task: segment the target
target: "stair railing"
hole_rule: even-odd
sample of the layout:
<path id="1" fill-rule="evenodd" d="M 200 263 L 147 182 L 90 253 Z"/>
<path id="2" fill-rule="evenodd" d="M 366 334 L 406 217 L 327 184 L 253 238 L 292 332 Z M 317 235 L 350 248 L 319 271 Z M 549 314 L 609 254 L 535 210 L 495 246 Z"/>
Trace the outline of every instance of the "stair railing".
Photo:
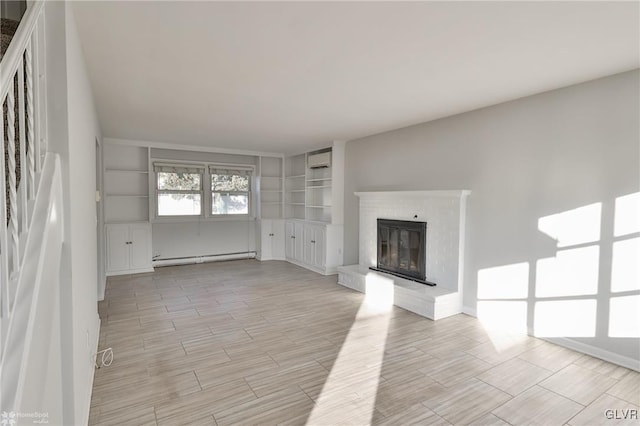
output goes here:
<path id="1" fill-rule="evenodd" d="M 64 228 L 63 221 L 63 196 L 61 170 L 59 155 L 54 153 L 46 153 L 42 171 L 42 175 L 33 208 L 33 218 L 25 245 L 25 255 L 19 275 L 14 304 L 8 323 L 0 366 L 0 405 L 3 411 L 26 413 L 44 412 L 52 423 L 61 423 L 63 383 L 60 362 L 62 355 L 62 346 L 60 334 L 60 275 Z"/>
<path id="2" fill-rule="evenodd" d="M 46 150 L 46 116 L 44 12 L 43 1 L 28 2 L 28 7 L 0 63 L 0 100 L 2 104 L 2 124 L 0 128 L 0 140 L 2 144 L 0 151 L 0 363 L 4 352 L 9 324 L 15 306 L 17 287 L 26 257 L 25 250 L 32 219 L 36 196 Z"/>

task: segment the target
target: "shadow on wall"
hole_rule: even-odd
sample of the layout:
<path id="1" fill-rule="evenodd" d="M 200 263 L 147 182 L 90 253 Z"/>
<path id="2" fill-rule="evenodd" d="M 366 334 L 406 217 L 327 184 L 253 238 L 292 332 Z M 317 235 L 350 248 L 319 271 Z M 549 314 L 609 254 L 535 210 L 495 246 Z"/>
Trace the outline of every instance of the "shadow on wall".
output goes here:
<path id="1" fill-rule="evenodd" d="M 639 339 L 640 334 L 640 192 L 627 195 L 538 218 L 538 231 L 556 241 L 556 256 L 482 269 L 477 272 L 477 317 L 490 328 L 506 328 L 521 332 L 528 332 L 537 337 L 550 338 L 570 337 L 587 344 L 594 339 Z M 637 361 L 640 354 L 632 354 Z"/>

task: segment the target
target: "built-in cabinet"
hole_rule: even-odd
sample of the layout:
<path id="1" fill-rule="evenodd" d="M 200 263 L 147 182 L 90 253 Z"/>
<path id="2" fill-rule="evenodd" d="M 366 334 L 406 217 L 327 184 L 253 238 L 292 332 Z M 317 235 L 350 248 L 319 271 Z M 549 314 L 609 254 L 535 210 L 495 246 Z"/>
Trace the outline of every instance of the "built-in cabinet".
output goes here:
<path id="1" fill-rule="evenodd" d="M 285 221 L 282 219 L 262 219 L 260 222 L 260 239 L 258 255 L 259 260 L 285 260 Z"/>
<path id="2" fill-rule="evenodd" d="M 304 221 L 299 221 L 287 220 L 285 224 L 285 255 L 287 260 L 300 263 L 304 262 Z"/>
<path id="3" fill-rule="evenodd" d="M 149 163 L 149 148 L 144 147 L 105 143 L 103 149 L 103 180 L 106 257 L 106 275 L 117 275 L 152 271 L 152 247 L 151 226 L 149 222 L 149 184 L 150 180 Z"/>
<path id="4" fill-rule="evenodd" d="M 107 275 L 118 275 L 153 271 L 152 262 L 152 249 L 151 226 L 149 223 L 132 223 L 130 224 L 106 224 L 106 231 L 107 257 Z"/>
<path id="5" fill-rule="evenodd" d="M 342 263 L 344 176 L 344 143 L 335 142 L 332 147 L 285 158 L 284 169 L 284 211 L 286 220 L 285 227 L 285 256 L 288 261 L 323 274 L 333 274 Z"/>
<path id="6" fill-rule="evenodd" d="M 326 244 L 325 246 L 326 227 L 322 225 L 305 224 L 304 231 L 304 260 L 306 264 L 311 265 L 315 268 L 323 269 L 325 266 Z"/>
<path id="7" fill-rule="evenodd" d="M 342 265 L 342 244 L 343 226 L 296 219 L 288 219 L 285 224 L 285 255 L 287 261 L 326 275 L 335 274 L 338 266 Z"/>

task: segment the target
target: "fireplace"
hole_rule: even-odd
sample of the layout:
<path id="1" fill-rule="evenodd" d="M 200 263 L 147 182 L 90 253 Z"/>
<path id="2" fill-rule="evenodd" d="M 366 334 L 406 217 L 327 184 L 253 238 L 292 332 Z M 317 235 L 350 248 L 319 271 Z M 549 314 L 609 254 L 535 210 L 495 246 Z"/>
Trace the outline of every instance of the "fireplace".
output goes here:
<path id="1" fill-rule="evenodd" d="M 388 273 L 424 284 L 433 286 L 436 284 L 426 280 L 426 234 L 427 222 L 421 222 L 383 219 L 377 218 L 377 267 L 370 269 Z"/>

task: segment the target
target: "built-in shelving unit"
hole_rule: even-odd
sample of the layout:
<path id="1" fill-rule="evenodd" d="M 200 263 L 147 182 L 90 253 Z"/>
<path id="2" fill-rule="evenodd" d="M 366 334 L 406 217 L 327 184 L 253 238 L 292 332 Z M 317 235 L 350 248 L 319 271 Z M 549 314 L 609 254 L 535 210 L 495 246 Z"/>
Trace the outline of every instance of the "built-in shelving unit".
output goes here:
<path id="1" fill-rule="evenodd" d="M 341 199 L 337 210 L 333 197 L 336 196 L 335 185 L 342 185 L 342 172 L 338 173 L 332 163 L 333 147 L 285 158 L 285 219 L 302 219 L 316 222 L 333 223 L 337 221 L 341 224 L 341 214 L 335 215 L 334 211 L 341 211 Z M 319 154 L 325 160 L 320 166 L 315 160 Z"/>
<path id="2" fill-rule="evenodd" d="M 258 190 L 260 198 L 260 218 L 267 219 L 275 219 L 283 217 L 284 202 L 283 195 L 284 188 L 283 177 L 283 157 L 260 157 L 260 167 L 259 186 Z"/>
<path id="3" fill-rule="evenodd" d="M 305 198 L 306 191 L 305 187 L 306 171 L 306 153 L 285 158 L 285 218 L 305 219 Z"/>
<path id="4" fill-rule="evenodd" d="M 309 166 L 310 161 L 308 159 L 306 173 L 306 209 L 305 216 L 307 220 L 331 223 L 332 195 L 332 168 L 330 162 L 327 167 L 317 168 L 313 168 Z M 308 158 L 313 155 L 317 154 L 318 152 L 307 153 Z M 331 152 L 331 148 L 320 152 Z"/>
<path id="5" fill-rule="evenodd" d="M 117 223 L 140 222 L 149 220 L 149 149 L 144 147 L 109 144 L 105 144 L 103 149 L 104 193 L 105 200 L 104 207 L 105 223 Z"/>

